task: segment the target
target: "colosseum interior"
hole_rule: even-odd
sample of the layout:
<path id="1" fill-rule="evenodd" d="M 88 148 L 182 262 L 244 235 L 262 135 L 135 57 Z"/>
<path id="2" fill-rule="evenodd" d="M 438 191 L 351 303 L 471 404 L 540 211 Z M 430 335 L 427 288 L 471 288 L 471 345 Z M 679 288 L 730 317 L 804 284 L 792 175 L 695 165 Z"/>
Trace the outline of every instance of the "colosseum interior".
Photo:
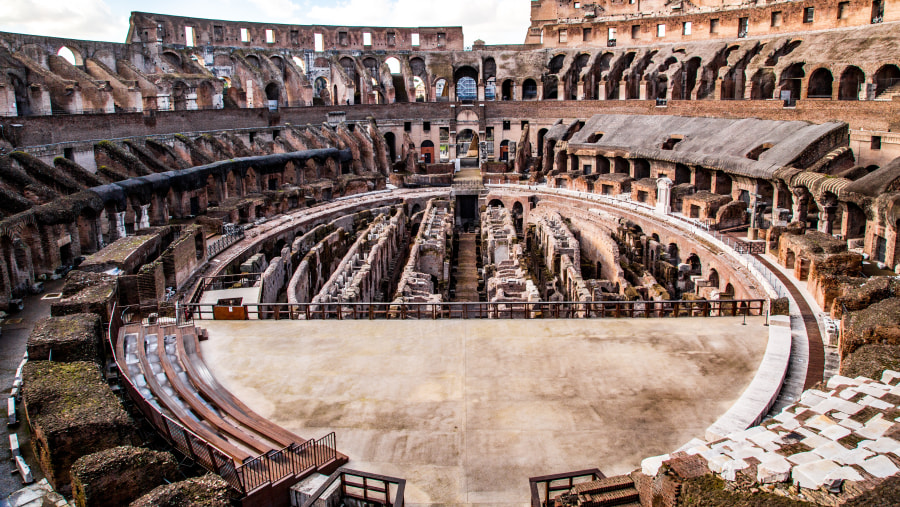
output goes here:
<path id="1" fill-rule="evenodd" d="M 9 388 L 7 437 L 11 459 L 0 464 L 0 496 L 14 506 L 224 505 L 297 507 L 459 505 L 558 507 L 742 505 L 891 505 L 900 502 L 900 52 L 900 0 L 608 1 L 532 0 L 523 44 L 465 46 L 462 27 L 356 27 L 237 22 L 132 11 L 124 44 L 0 32 L 0 379 Z"/>

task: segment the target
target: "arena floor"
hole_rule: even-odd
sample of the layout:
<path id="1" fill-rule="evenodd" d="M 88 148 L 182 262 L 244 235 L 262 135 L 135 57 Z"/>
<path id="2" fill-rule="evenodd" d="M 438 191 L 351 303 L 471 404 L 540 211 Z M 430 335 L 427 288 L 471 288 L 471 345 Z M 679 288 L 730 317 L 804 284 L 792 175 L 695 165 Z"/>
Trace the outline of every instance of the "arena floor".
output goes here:
<path id="1" fill-rule="evenodd" d="M 529 502 L 528 477 L 597 467 L 609 476 L 637 469 L 642 458 L 672 451 L 698 436 L 739 397 L 761 361 L 767 342 L 767 329 L 759 316 L 742 325 L 742 318 L 594 320 L 412 321 L 352 321 L 304 322 L 292 321 L 198 322 L 211 333 L 200 352 L 219 381 L 260 414 L 308 439 L 336 431 L 338 450 L 350 456 L 350 467 L 407 479 L 407 504 L 485 504 L 524 505 Z"/>

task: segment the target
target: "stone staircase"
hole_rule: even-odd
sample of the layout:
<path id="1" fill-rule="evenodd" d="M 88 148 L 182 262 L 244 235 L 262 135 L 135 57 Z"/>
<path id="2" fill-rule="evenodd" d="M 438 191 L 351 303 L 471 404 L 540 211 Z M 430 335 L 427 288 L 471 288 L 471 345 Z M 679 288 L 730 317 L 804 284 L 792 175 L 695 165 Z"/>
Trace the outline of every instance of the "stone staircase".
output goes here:
<path id="1" fill-rule="evenodd" d="M 638 492 L 630 475 L 620 475 L 574 485 L 569 493 L 569 502 L 582 507 L 597 507 L 618 506 L 637 507 L 641 505 Z"/>
<path id="2" fill-rule="evenodd" d="M 874 100 L 881 101 L 891 101 L 893 96 L 900 95 L 900 81 L 887 88 L 876 96 Z"/>

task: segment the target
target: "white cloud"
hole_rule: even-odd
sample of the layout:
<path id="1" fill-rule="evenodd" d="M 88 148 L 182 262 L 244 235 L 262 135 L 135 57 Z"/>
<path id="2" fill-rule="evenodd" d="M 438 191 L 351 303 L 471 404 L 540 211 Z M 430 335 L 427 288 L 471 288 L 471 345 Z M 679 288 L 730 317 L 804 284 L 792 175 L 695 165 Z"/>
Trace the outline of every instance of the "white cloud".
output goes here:
<path id="1" fill-rule="evenodd" d="M 4 31 L 45 35 L 57 37 L 123 42 L 126 37 L 128 24 L 127 19 L 117 18 L 107 4 L 102 0 L 3 0 L 4 6 L 0 13 L 0 30 Z"/>

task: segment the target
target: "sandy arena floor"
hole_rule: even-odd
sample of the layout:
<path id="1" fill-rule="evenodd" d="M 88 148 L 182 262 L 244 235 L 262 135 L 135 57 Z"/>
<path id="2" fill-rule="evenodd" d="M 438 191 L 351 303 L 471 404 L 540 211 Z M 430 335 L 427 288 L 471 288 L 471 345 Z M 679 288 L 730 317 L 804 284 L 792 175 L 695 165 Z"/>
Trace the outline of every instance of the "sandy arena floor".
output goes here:
<path id="1" fill-rule="evenodd" d="M 308 439 L 336 431 L 338 450 L 350 456 L 353 468 L 407 479 L 407 504 L 480 504 L 525 505 L 529 503 L 528 477 L 597 467 L 609 476 L 637 469 L 642 458 L 672 451 L 694 437 L 702 437 L 706 428 L 731 406 L 751 380 L 764 353 L 768 334 L 762 318 L 748 318 L 744 327 L 740 318 L 695 319 L 439 321 L 331 321 L 327 322 L 261 321 L 243 322 L 201 321 L 212 337 L 202 344 L 202 354 L 219 381 L 260 414 Z"/>

